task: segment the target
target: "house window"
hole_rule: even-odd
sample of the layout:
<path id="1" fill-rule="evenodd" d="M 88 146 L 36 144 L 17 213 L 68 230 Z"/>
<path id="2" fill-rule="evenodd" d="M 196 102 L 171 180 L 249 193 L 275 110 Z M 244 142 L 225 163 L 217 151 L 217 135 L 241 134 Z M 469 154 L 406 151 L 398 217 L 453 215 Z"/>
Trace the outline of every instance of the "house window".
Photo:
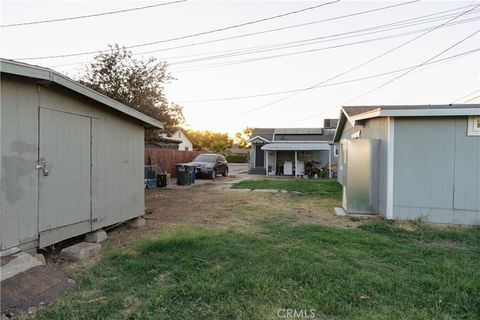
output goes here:
<path id="1" fill-rule="evenodd" d="M 470 136 L 480 136 L 480 116 L 474 116 L 468 118 L 468 126 L 467 135 Z"/>
<path id="2" fill-rule="evenodd" d="M 189 151 L 189 147 L 187 146 L 184 147 L 185 151 Z"/>
<path id="3" fill-rule="evenodd" d="M 299 155 L 304 156 L 311 156 L 311 151 L 301 151 L 300 150 Z"/>
<path id="4" fill-rule="evenodd" d="M 339 150 L 337 145 L 334 145 L 333 148 L 334 152 L 333 152 L 335 157 L 338 157 L 339 155 Z"/>

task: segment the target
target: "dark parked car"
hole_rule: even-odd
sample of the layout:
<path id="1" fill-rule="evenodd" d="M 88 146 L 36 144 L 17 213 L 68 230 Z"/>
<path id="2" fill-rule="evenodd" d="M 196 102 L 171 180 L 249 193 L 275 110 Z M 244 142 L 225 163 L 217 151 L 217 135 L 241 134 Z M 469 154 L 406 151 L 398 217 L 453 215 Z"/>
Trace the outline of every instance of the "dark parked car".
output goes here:
<path id="1" fill-rule="evenodd" d="M 228 175 L 229 168 L 228 167 L 228 163 L 223 155 L 215 154 L 199 154 L 193 161 L 187 164 L 196 166 L 196 176 L 207 177 L 211 179 L 215 179 L 217 174 L 222 174 L 224 177 Z"/>

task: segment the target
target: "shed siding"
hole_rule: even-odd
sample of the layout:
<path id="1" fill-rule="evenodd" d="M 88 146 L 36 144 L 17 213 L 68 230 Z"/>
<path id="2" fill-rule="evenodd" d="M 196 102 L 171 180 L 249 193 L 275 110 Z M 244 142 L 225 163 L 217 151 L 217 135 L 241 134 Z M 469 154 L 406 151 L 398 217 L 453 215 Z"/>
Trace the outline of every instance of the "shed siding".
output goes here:
<path id="1" fill-rule="evenodd" d="M 2 192 L 1 197 L 1 229 L 2 249 L 28 242 L 37 240 L 38 173 L 34 168 L 37 159 L 38 137 L 38 110 L 37 112 L 38 102 L 36 85 L 30 83 L 9 81 L 2 78 L 1 89 L 1 156 L 2 160 L 1 175 Z"/>
<path id="2" fill-rule="evenodd" d="M 467 117 L 435 117 L 431 118 L 395 118 L 394 177 L 394 196 L 393 205 L 394 219 L 415 219 L 422 216 L 432 222 L 443 223 L 474 224 L 480 221 L 479 203 L 480 191 L 479 187 L 480 171 L 478 163 L 480 148 L 480 137 L 470 137 L 466 135 Z"/>
<path id="3" fill-rule="evenodd" d="M 144 211 L 143 167 L 144 163 L 144 129 L 140 124 L 125 117 L 119 113 L 107 112 L 104 106 L 57 86 L 38 86 L 32 82 L 2 75 L 1 114 L 1 156 L 2 160 L 1 219 L 1 250 L 21 245 L 30 240 L 38 240 L 37 218 L 38 214 L 38 173 L 34 168 L 38 155 L 38 107 L 82 115 L 91 118 L 92 152 L 92 208 L 93 230 L 141 215 Z M 58 236 L 52 235 L 51 239 L 63 240 L 64 236 L 59 229 Z"/>

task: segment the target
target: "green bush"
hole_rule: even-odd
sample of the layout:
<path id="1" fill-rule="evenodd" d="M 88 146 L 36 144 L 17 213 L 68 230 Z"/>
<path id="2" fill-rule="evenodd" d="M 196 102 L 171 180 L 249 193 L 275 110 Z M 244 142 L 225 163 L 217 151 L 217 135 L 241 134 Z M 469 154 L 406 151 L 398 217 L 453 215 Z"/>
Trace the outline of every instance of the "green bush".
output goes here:
<path id="1" fill-rule="evenodd" d="M 247 155 L 239 155 L 231 154 L 226 156 L 226 160 L 230 163 L 246 163 L 248 159 Z"/>

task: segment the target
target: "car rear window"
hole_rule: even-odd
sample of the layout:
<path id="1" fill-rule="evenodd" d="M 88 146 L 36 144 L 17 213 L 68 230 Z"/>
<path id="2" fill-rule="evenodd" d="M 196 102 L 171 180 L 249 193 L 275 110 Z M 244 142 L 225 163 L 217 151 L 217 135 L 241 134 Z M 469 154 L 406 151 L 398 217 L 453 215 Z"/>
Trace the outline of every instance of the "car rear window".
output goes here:
<path id="1" fill-rule="evenodd" d="M 217 156 L 215 155 L 206 155 L 203 154 L 199 155 L 192 161 L 197 162 L 215 162 Z"/>

